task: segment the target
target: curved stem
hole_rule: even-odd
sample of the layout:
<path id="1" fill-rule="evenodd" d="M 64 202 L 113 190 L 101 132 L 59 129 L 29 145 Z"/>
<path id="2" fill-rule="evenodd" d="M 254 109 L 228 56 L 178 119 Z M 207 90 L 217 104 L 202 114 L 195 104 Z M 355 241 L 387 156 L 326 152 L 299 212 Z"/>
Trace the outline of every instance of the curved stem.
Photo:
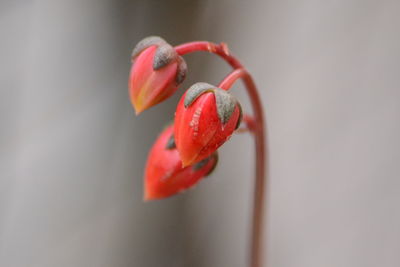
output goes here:
<path id="1" fill-rule="evenodd" d="M 205 41 L 194 41 L 196 42 L 191 42 L 183 44 L 180 45 L 175 47 L 175 49 L 179 55 L 182 55 L 187 54 L 192 52 L 203 51 L 213 53 L 223 58 L 229 64 L 235 69 L 240 68 L 244 68 L 240 61 L 235 58 L 235 57 L 231 55 L 227 45 L 225 43 L 217 44 Z"/>
<path id="2" fill-rule="evenodd" d="M 222 80 L 218 86 L 220 88 L 227 91 L 228 90 L 229 90 L 238 79 L 243 78 L 248 75 L 250 75 L 244 68 L 240 68 L 234 70 Z"/>
<path id="3" fill-rule="evenodd" d="M 254 129 L 256 157 L 256 166 L 253 210 L 252 223 L 251 244 L 250 267 L 262 267 L 262 260 L 264 220 L 265 187 L 267 182 L 265 172 L 266 168 L 265 131 L 265 124 L 262 105 L 255 83 L 251 76 L 245 69 L 238 59 L 231 55 L 226 44 L 216 44 L 204 41 L 195 41 L 174 47 L 178 54 L 182 55 L 197 51 L 205 51 L 213 53 L 223 58 L 235 70 L 232 74 L 232 77 L 224 79 L 221 86 L 226 86 L 232 83 L 241 77 L 245 85 L 253 108 L 255 124 Z"/>

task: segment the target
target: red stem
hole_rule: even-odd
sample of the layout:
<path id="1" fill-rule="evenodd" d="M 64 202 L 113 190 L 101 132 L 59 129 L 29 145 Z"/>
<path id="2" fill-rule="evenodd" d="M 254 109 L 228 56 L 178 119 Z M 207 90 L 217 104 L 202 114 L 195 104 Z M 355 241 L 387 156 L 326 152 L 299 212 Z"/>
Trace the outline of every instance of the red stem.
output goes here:
<path id="1" fill-rule="evenodd" d="M 228 90 L 229 90 L 238 79 L 243 78 L 250 74 L 244 68 L 240 68 L 234 70 L 223 79 L 218 86 L 218 87 L 227 91 Z"/>
<path id="2" fill-rule="evenodd" d="M 251 240 L 251 253 L 249 266 L 254 267 L 262 267 L 263 236 L 264 228 L 264 214 L 265 192 L 265 187 L 267 182 L 265 172 L 266 168 L 265 131 L 265 123 L 261 101 L 254 81 L 249 73 L 245 69 L 238 59 L 231 55 L 226 44 L 216 44 L 204 41 L 197 41 L 188 43 L 174 47 L 178 54 L 182 55 L 193 52 L 200 51 L 205 51 L 213 53 L 223 58 L 235 70 L 220 83 L 225 88 L 229 88 L 237 79 L 242 78 L 245 85 L 253 108 L 255 124 L 254 129 L 256 157 L 256 166 L 254 195 Z"/>

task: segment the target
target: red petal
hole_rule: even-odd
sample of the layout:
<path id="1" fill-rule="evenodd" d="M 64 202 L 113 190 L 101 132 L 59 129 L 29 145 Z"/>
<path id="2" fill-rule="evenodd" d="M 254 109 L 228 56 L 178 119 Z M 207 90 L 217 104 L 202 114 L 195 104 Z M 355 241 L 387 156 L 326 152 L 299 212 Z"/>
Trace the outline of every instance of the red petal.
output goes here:
<path id="1" fill-rule="evenodd" d="M 196 184 L 205 176 L 209 173 L 216 163 L 216 159 L 212 158 L 202 167 L 196 170 L 191 166 L 183 168 L 182 163 L 179 157 L 179 152 L 175 149 L 166 149 L 166 145 L 173 132 L 173 126 L 170 126 L 160 135 L 150 152 L 146 166 L 145 175 L 145 200 L 159 199 L 171 196 L 189 188 Z"/>
<path id="2" fill-rule="evenodd" d="M 220 124 L 216 111 L 215 98 L 214 94 L 210 92 L 211 93 L 205 93 L 201 95 L 187 108 L 185 108 L 183 102 L 186 94 L 184 94 L 178 105 L 175 115 L 175 141 L 184 165 L 187 166 L 206 157 L 199 157 L 204 147 L 206 147 L 215 134 Z"/>
<path id="3" fill-rule="evenodd" d="M 177 107 L 175 115 L 175 139 L 178 150 L 184 166 L 187 166 L 206 158 L 218 149 L 223 143 L 229 139 L 236 127 L 236 125 L 240 115 L 240 111 L 239 107 L 236 107 L 229 121 L 223 126 L 219 118 L 218 119 L 215 97 L 211 92 L 200 95 L 189 107 L 185 108 L 183 102 L 184 102 L 185 94 L 181 99 Z"/>
<path id="4" fill-rule="evenodd" d="M 153 61 L 157 46 L 151 46 L 138 55 L 132 65 L 129 80 L 129 89 L 132 103 L 134 106 L 137 113 L 138 113 L 152 106 L 157 104 L 173 94 L 176 91 L 177 87 L 175 80 L 177 74 L 178 62 L 173 62 L 158 70 L 153 70 Z"/>

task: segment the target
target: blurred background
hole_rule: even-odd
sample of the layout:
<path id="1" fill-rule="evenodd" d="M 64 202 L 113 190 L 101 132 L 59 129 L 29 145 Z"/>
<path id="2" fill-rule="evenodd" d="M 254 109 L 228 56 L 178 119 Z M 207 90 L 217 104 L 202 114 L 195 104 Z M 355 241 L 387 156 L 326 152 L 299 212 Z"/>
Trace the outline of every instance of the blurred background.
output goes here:
<path id="1" fill-rule="evenodd" d="M 282 1 L 278 0 L 242 1 L 237 0 L 143 1 L 90 0 L 86 1 L 2 0 L 0 4 L 0 89 L 0 116 L 2 128 L 0 135 L 0 267 L 126 267 L 191 266 L 195 267 L 246 266 L 253 185 L 253 142 L 248 135 L 236 135 L 221 149 L 219 165 L 214 173 L 193 190 L 166 200 L 147 203 L 142 202 L 143 170 L 148 150 L 165 124 L 172 119 L 179 95 L 195 81 L 216 83 L 231 70 L 219 58 L 203 53 L 188 55 L 189 75 L 176 96 L 136 118 L 128 98 L 127 85 L 131 50 L 139 40 L 150 35 L 160 35 L 173 44 L 196 40 L 225 41 L 252 73 L 259 86 L 268 123 L 268 140 L 270 148 L 266 244 L 264 254 L 270 267 L 337 267 L 400 266 L 400 141 L 400 30 L 400 1 L 339 0 L 331 1 Z M 250 110 L 243 88 L 239 83 L 232 91 L 242 102 L 245 110 Z"/>

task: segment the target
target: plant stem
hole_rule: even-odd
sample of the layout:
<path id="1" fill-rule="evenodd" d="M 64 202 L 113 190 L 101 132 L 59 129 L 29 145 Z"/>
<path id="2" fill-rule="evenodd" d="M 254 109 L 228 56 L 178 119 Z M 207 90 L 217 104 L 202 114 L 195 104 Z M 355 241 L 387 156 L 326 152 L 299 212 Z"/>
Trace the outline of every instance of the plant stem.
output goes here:
<path id="1" fill-rule="evenodd" d="M 204 51 L 213 53 L 223 58 L 234 70 L 231 74 L 221 82 L 222 86 L 232 85 L 234 81 L 241 78 L 245 84 L 253 109 L 255 123 L 254 128 L 256 158 L 255 167 L 255 182 L 253 206 L 250 260 L 249 267 L 261 267 L 263 262 L 262 256 L 263 246 L 263 235 L 265 225 L 264 220 L 265 189 L 267 182 L 266 171 L 265 124 L 262 105 L 255 83 L 251 76 L 237 58 L 230 54 L 227 45 L 223 43 L 219 44 L 203 41 L 196 41 L 194 42 L 186 43 L 175 47 L 175 49 L 180 56 L 189 53 L 199 51 Z"/>
<path id="2" fill-rule="evenodd" d="M 234 70 L 229 74 L 219 83 L 218 87 L 224 90 L 229 90 L 238 79 L 243 78 L 246 76 L 250 75 L 249 74 L 246 69 L 242 68 L 239 68 Z"/>

